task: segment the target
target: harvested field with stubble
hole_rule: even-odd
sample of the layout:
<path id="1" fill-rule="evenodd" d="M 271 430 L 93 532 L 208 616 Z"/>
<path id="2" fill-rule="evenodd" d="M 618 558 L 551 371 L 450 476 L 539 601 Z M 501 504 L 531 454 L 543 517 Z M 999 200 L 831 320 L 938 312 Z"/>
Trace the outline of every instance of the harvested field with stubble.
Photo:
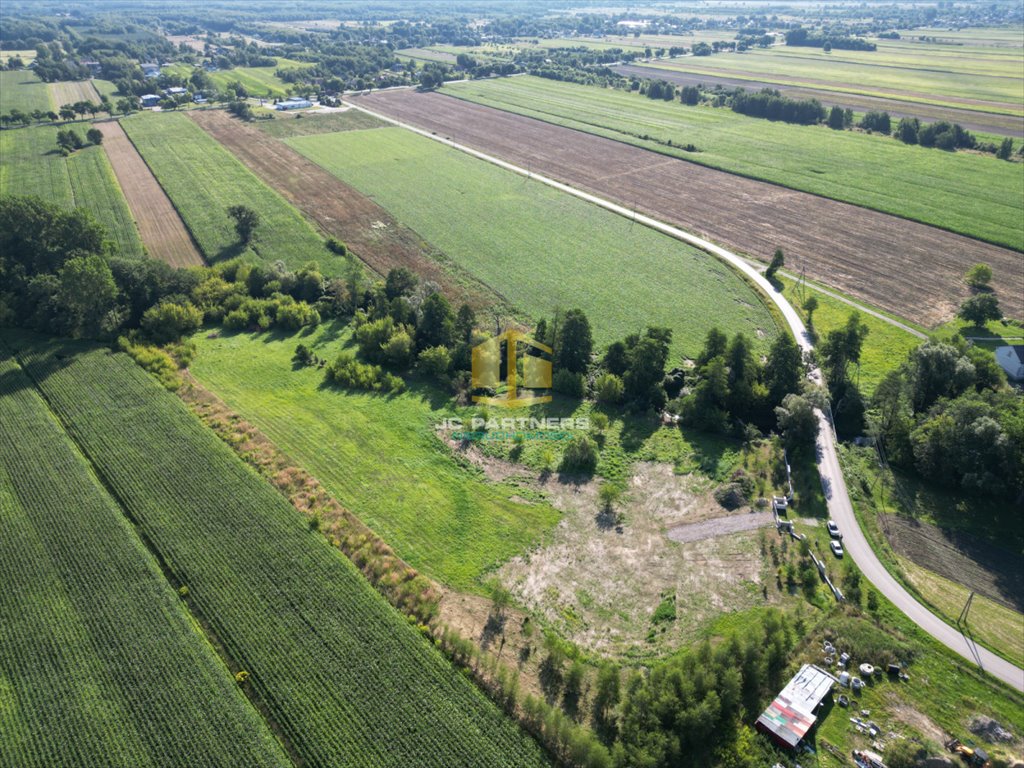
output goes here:
<path id="1" fill-rule="evenodd" d="M 84 101 L 99 103 L 100 96 L 90 79 L 81 81 L 62 81 L 48 84 L 49 93 L 53 104 L 57 107 Z"/>
<path id="2" fill-rule="evenodd" d="M 148 254 L 175 267 L 181 267 L 204 264 L 202 256 L 172 203 L 125 133 L 118 121 L 97 124 L 104 136 L 103 147 L 127 201 Z"/>
<path id="3" fill-rule="evenodd" d="M 952 316 L 967 292 L 961 277 L 970 264 L 988 262 L 997 274 L 995 282 L 1006 315 L 1018 317 L 1024 314 L 1024 270 L 1020 253 L 911 221 L 693 164 L 615 141 L 438 94 L 397 90 L 358 97 L 353 103 L 454 140 L 674 224 L 741 253 L 765 260 L 780 246 L 785 252 L 789 269 L 805 270 L 808 277 L 923 325 L 933 326 Z"/>
<path id="4" fill-rule="evenodd" d="M 396 221 L 384 208 L 272 136 L 278 127 L 265 133 L 229 116 L 226 112 L 209 110 L 189 113 L 191 118 L 232 153 L 254 173 L 283 196 L 325 232 L 345 242 L 352 251 L 375 272 L 382 276 L 395 267 L 408 267 L 423 279 L 438 283 L 451 300 L 461 303 L 465 301 L 479 309 L 494 305 L 497 298 L 490 290 L 463 273 L 440 265 L 431 247 L 415 232 Z M 305 135 L 319 133 L 308 125 L 323 118 L 336 124 L 337 118 L 330 116 L 301 118 Z M 285 135 L 303 135 L 292 131 Z"/>

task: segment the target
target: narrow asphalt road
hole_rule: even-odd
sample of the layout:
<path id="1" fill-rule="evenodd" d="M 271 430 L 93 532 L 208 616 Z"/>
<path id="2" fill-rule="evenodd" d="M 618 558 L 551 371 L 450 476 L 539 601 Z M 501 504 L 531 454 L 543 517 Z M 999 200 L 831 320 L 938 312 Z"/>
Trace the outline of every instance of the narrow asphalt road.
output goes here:
<path id="1" fill-rule="evenodd" d="M 817 441 L 818 467 L 830 515 L 844 533 L 844 547 L 860 568 L 865 577 L 888 599 L 914 622 L 934 638 L 990 674 L 1018 690 L 1024 691 L 1024 670 L 978 645 L 923 606 L 888 573 L 873 551 L 857 522 L 842 473 L 832 429 L 824 415 L 818 411 L 820 426 Z M 801 348 L 806 351 L 813 349 L 813 343 L 799 315 L 785 297 L 772 286 L 757 269 L 741 257 L 706 240 L 620 205 L 523 168 L 359 105 L 352 105 L 357 109 L 392 124 L 406 129 L 498 166 L 580 198 L 712 254 L 737 269 L 759 288 L 777 307 Z M 816 368 L 809 372 L 809 378 L 816 383 L 822 383 L 821 372 Z"/>

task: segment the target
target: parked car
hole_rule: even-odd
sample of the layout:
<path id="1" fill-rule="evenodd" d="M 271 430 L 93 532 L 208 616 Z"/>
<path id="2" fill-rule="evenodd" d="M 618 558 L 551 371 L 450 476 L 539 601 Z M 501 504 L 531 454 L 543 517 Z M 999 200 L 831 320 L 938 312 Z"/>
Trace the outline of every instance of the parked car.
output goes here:
<path id="1" fill-rule="evenodd" d="M 842 534 L 839 529 L 837 524 L 834 521 L 830 520 L 827 523 L 828 532 L 831 538 L 842 540 Z"/>
<path id="2" fill-rule="evenodd" d="M 844 551 L 841 543 L 837 540 L 832 540 L 830 543 L 830 548 L 833 554 L 838 558 L 842 558 L 844 555 Z"/>

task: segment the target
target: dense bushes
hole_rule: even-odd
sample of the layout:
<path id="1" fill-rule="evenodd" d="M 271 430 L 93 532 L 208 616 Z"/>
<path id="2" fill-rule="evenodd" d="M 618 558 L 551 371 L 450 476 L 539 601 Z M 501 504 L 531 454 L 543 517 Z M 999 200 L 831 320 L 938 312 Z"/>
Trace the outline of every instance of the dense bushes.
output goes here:
<path id="1" fill-rule="evenodd" d="M 396 393 L 404 390 L 404 383 L 401 378 L 386 372 L 380 366 L 359 362 L 352 353 L 346 353 L 339 355 L 337 359 L 327 367 L 327 380 L 346 388 L 380 392 Z"/>
<path id="2" fill-rule="evenodd" d="M 735 112 L 750 116 L 791 123 L 809 125 L 821 122 L 826 116 L 825 108 L 815 99 L 797 100 L 782 96 L 779 91 L 767 88 L 755 93 L 740 90 L 732 97 L 732 108 Z"/>

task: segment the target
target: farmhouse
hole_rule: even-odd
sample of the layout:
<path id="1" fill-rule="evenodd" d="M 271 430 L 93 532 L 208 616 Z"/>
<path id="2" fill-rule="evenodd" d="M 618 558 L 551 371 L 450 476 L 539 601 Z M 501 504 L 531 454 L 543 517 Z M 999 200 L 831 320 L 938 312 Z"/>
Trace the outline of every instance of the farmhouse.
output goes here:
<path id="1" fill-rule="evenodd" d="M 187 89 L 183 87 L 171 87 L 164 90 L 164 93 L 169 96 L 180 95 L 186 93 Z"/>
<path id="2" fill-rule="evenodd" d="M 287 110 L 308 108 L 313 106 L 312 102 L 306 99 L 298 97 L 290 97 L 275 105 L 275 109 L 280 110 Z"/>
<path id="3" fill-rule="evenodd" d="M 769 736 L 778 746 L 788 749 L 796 749 L 806 735 L 815 725 L 817 718 L 817 711 L 823 701 L 830 696 L 834 685 L 837 681 L 833 675 L 814 665 L 805 664 L 755 722 L 755 729 Z"/>
<path id="4" fill-rule="evenodd" d="M 997 361 L 1006 373 L 1008 378 L 1012 381 L 1024 381 L 1024 345 L 1015 345 L 1011 346 L 1004 346 L 997 348 L 995 352 Z"/>
<path id="5" fill-rule="evenodd" d="M 163 97 L 156 94 L 146 94 L 140 97 L 140 103 L 143 108 L 149 108 L 158 106 Z"/>

